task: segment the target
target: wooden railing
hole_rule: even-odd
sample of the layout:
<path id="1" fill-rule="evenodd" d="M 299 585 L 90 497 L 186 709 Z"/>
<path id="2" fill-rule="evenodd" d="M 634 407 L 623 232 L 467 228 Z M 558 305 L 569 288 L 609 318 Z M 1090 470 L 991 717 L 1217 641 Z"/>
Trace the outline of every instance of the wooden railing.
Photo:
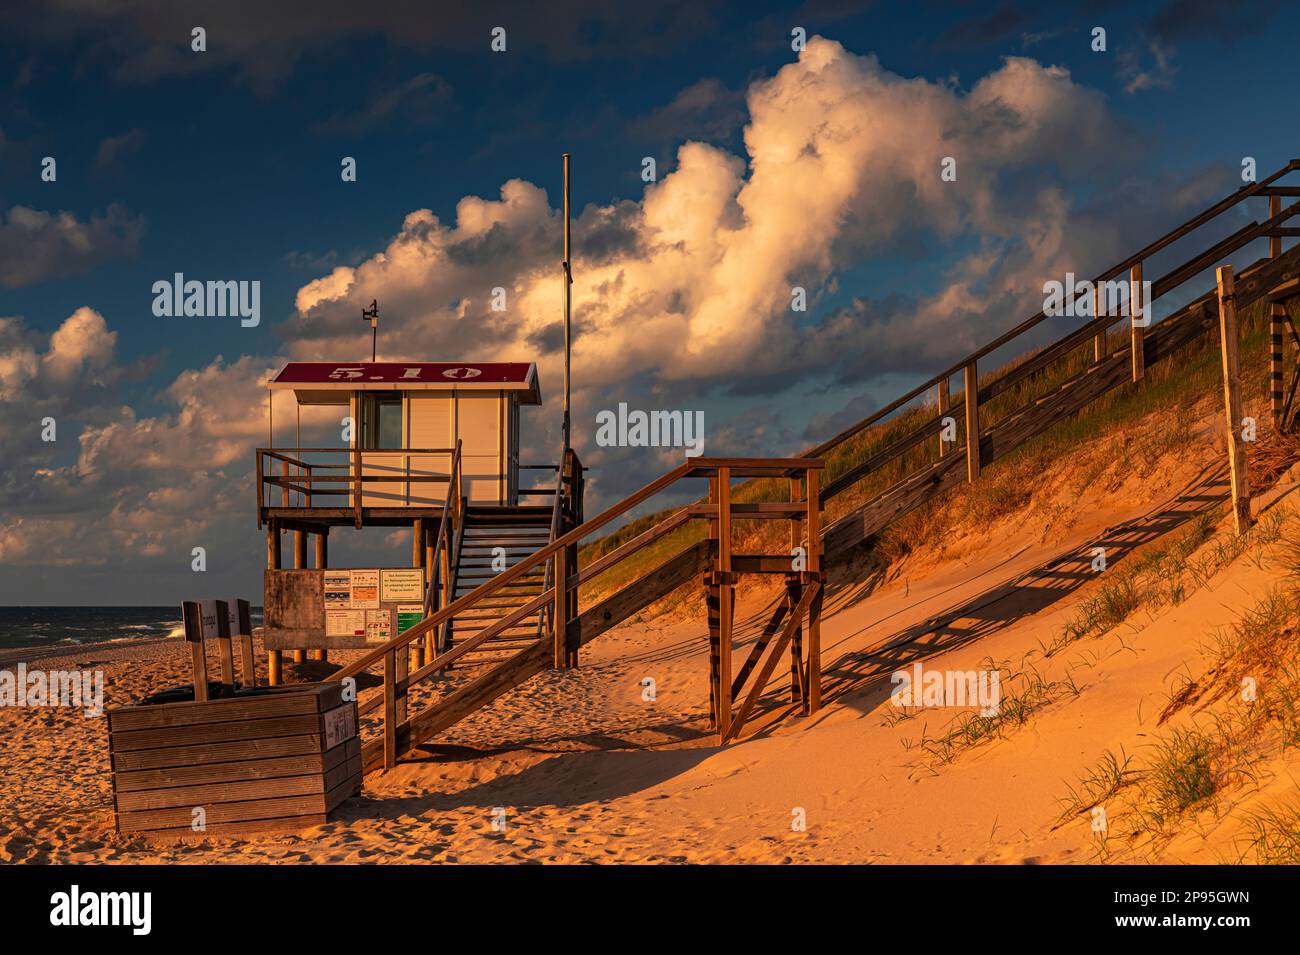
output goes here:
<path id="1" fill-rule="evenodd" d="M 693 458 L 681 464 L 589 520 L 558 536 L 544 547 L 436 611 L 411 628 L 336 672 L 331 680 L 348 680 L 380 664 L 383 668 L 383 692 L 359 704 L 362 716 L 383 706 L 382 741 L 371 741 L 366 765 L 390 767 L 411 745 L 481 704 L 452 696 L 407 719 L 398 717 L 406 708 L 410 690 L 496 635 L 550 606 L 550 633 L 473 684 L 474 692 L 492 697 L 514 685 L 520 671 L 563 660 L 576 642 L 585 642 L 645 604 L 639 600 L 657 587 L 645 588 L 628 598 L 626 589 L 603 603 L 589 625 L 577 621 L 573 613 L 578 588 L 692 519 L 717 520 L 724 511 L 728 519 L 789 519 L 795 509 L 802 515 L 815 501 L 796 502 L 781 508 L 731 502 L 729 484 L 731 478 L 786 476 L 804 479 L 808 471 L 825 466 L 821 460 L 789 459 Z M 722 489 L 710 504 L 687 505 L 574 575 L 558 569 L 543 592 L 405 676 L 399 675 L 398 656 L 423 635 L 489 597 L 538 566 L 550 562 L 561 568 L 564 552 L 676 483 L 693 478 L 707 478 Z M 708 547 L 701 553 L 697 544 L 659 569 L 663 578 L 682 582 L 704 568 L 699 563 L 707 557 Z"/>
<path id="2" fill-rule="evenodd" d="M 824 505 L 880 473 L 888 464 L 941 435 L 947 418 L 964 426 L 963 442 L 938 442 L 933 459 L 906 474 L 858 507 L 853 514 L 880 505 L 889 495 L 895 499 L 868 519 L 853 524 L 851 513 L 827 529 L 828 552 L 838 552 L 864 539 L 888 522 L 953 482 L 954 452 L 962 452 L 966 481 L 975 481 L 985 466 L 1096 397 L 1129 380 L 1140 381 L 1149 365 L 1189 339 L 1172 328 L 1183 320 L 1198 325 L 1211 296 L 1203 296 L 1154 325 L 1150 315 L 1127 307 L 1104 314 L 1099 294 L 1089 306 L 1095 316 L 1064 336 L 994 376 L 980 380 L 979 361 L 1028 334 L 1052 316 L 1040 312 L 833 437 L 800 453 L 805 456 L 824 456 L 846 447 L 851 440 L 910 406 L 931 389 L 936 389 L 936 410 L 914 426 L 891 436 L 888 442 L 828 481 L 820 494 Z M 1300 166 L 1297 159 L 1258 183 L 1246 186 L 1097 276 L 1093 289 L 1124 276 L 1129 288 L 1128 302 L 1140 302 L 1145 260 L 1249 199 L 1269 198 L 1269 217 L 1244 226 L 1174 268 L 1150 284 L 1152 303 L 1247 245 L 1262 238 L 1298 234 L 1284 224 L 1300 211 L 1300 202 L 1282 208 L 1278 197 L 1300 195 L 1300 188 L 1273 184 Z M 1092 343 L 1091 367 L 1057 387 L 1061 393 L 1091 377 L 1106 379 L 1106 387 L 1073 388 L 1073 398 L 1056 400 L 1050 415 L 1038 408 L 1046 398 L 1038 395 L 992 422 L 986 412 L 992 400 L 1038 375 L 1041 379 L 1054 364 Z M 1242 276 L 1255 275 L 1257 292 L 1271 281 L 1283 279 L 1295 265 L 1294 251 L 1255 263 Z M 1129 325 L 1126 343 L 1108 353 L 1110 328 L 1121 321 Z M 962 379 L 961 411 L 954 417 L 949 382 L 959 372 Z M 1129 374 L 1121 379 L 1115 371 L 1123 363 Z M 1020 418 L 1018 430 L 1008 425 Z"/>
<path id="3" fill-rule="evenodd" d="M 427 468 L 412 467 L 411 456 L 445 455 L 458 456 L 460 441 L 456 448 L 404 448 L 382 449 L 338 448 L 256 448 L 256 482 L 259 527 L 262 526 L 264 511 L 277 488 L 281 491 L 280 507 L 293 507 L 293 495 L 297 495 L 297 506 L 309 508 L 321 506 L 320 498 L 348 498 L 360 517 L 364 485 L 406 485 L 408 497 L 411 486 L 451 485 L 452 474 L 427 473 Z M 397 473 L 364 473 L 368 455 L 403 456 L 407 459 Z M 318 456 L 313 460 L 307 459 L 307 455 Z M 383 467 L 392 468 L 386 461 Z M 345 460 L 328 460 L 341 457 Z"/>
<path id="4" fill-rule="evenodd" d="M 435 544 L 430 560 L 429 578 L 424 599 L 424 616 L 438 608 L 443 584 L 446 579 L 442 569 L 445 558 L 454 542 L 459 536 L 458 531 L 463 521 L 464 499 L 462 489 L 461 454 L 462 442 L 458 438 L 451 465 L 446 496 L 435 535 Z"/>

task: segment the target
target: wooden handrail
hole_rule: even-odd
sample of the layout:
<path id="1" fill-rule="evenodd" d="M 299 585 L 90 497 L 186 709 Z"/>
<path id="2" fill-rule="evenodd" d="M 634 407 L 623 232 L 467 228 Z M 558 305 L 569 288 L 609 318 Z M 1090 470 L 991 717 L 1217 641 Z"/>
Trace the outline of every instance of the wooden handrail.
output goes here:
<path id="1" fill-rule="evenodd" d="M 447 493 L 439 522 L 430 571 L 430 578 L 424 601 L 424 615 L 428 615 L 431 607 L 432 597 L 436 586 L 440 583 L 441 553 L 446 532 L 448 519 L 459 482 L 453 479 L 459 471 L 461 452 L 461 440 L 457 439 L 449 476 Z"/>
<path id="2" fill-rule="evenodd" d="M 433 627 L 452 617 L 536 567 L 564 547 L 577 542 L 699 468 L 726 467 L 732 462 L 745 462 L 746 459 L 722 458 L 692 458 L 670 470 L 596 516 L 560 536 L 538 551 L 487 581 L 389 641 L 374 648 L 330 677 L 332 681 L 342 680 L 362 672 L 382 659 L 389 650 L 408 645 Z M 789 469 L 801 465 L 807 467 L 824 467 L 824 462 L 817 460 L 795 463 L 794 459 L 759 459 L 760 463 L 749 466 L 759 470 Z"/>
<path id="3" fill-rule="evenodd" d="M 1049 317 L 1040 311 L 979 349 L 840 433 L 801 453 L 805 456 L 821 456 L 922 395 L 941 381 L 946 380 L 972 362 L 985 357 L 1036 326 Z M 1129 271 L 1132 266 L 1150 257 L 1241 202 L 1266 193 L 1262 191 L 1273 182 L 1300 167 L 1300 159 L 1293 159 L 1286 166 L 1254 184 L 1245 186 L 1201 212 L 1131 256 L 1103 272 L 1094 280 L 1094 284 L 1112 279 Z"/>

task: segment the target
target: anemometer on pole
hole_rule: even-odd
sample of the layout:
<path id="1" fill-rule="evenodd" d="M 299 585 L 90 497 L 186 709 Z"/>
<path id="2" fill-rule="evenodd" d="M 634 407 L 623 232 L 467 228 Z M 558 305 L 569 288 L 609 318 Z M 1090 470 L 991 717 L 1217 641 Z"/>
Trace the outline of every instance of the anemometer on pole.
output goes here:
<path id="1" fill-rule="evenodd" d="M 372 362 L 376 362 L 377 346 L 377 329 L 378 311 L 377 300 L 372 300 L 371 306 L 367 309 L 362 310 L 362 320 L 369 319 L 372 330 Z"/>

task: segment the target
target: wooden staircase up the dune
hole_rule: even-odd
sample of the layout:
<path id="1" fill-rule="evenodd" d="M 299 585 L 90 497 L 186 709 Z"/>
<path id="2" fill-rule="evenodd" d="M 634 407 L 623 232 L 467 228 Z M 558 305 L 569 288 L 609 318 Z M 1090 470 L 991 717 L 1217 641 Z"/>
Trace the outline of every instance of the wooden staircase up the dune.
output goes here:
<path id="1" fill-rule="evenodd" d="M 459 548 L 453 568 L 452 599 L 462 597 L 545 547 L 551 540 L 552 509 L 548 506 L 509 508 L 477 508 L 471 505 L 466 509 Z M 450 620 L 447 650 L 464 642 L 540 595 L 545 590 L 545 566 L 539 566 L 528 571 Z M 483 666 L 507 659 L 511 654 L 538 642 L 541 613 L 539 609 L 492 636 L 459 659 L 460 666 Z"/>

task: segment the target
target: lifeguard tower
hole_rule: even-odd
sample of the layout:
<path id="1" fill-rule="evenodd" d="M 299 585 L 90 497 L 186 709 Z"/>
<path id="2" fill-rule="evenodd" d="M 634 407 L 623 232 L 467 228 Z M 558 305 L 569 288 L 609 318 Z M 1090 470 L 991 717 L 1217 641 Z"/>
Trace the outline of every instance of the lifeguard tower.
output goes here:
<path id="1" fill-rule="evenodd" d="M 279 391 L 293 395 L 297 421 L 303 406 L 334 406 L 340 410 L 340 446 L 331 448 L 271 447 L 257 449 L 257 520 L 267 533 L 263 636 L 272 684 L 282 680 L 282 652 L 290 649 L 301 663 L 310 649 L 326 660 L 329 649 L 362 648 L 384 643 L 451 601 L 535 552 L 582 520 L 582 469 L 575 453 L 566 448 L 554 464 L 519 464 L 521 407 L 542 404 L 536 364 L 525 362 L 370 362 L 290 362 L 269 381 L 268 417 L 275 413 Z M 411 560 L 383 567 L 335 568 L 328 563 L 328 537 L 332 526 L 412 528 Z M 545 590 L 549 571 L 523 575 L 493 607 L 447 621 L 398 665 L 418 667 L 455 643 L 458 635 L 476 633 Z M 486 664 L 536 638 L 546 623 L 542 611 L 518 622 L 458 661 L 458 665 Z M 293 534 L 292 567 L 284 567 L 282 534 Z M 308 542 L 315 535 L 314 565 L 308 563 Z"/>

